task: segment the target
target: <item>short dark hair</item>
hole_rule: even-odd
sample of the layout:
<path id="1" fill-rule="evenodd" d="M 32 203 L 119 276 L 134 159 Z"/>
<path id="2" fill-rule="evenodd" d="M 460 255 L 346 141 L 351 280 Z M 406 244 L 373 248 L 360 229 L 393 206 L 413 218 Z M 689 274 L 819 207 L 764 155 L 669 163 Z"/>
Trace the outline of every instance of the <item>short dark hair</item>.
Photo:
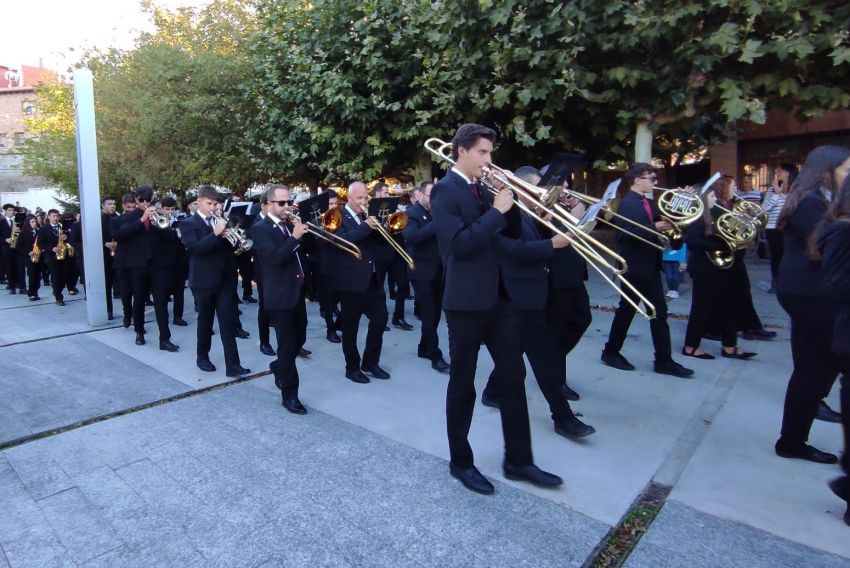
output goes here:
<path id="1" fill-rule="evenodd" d="M 102 197 L 101 201 L 101 205 L 104 205 L 106 201 L 112 200 L 113 202 L 115 199 L 113 196 L 109 195 Z"/>
<path id="2" fill-rule="evenodd" d="M 276 194 L 277 191 L 282 190 L 290 191 L 290 189 L 287 185 L 283 184 L 272 184 L 268 189 L 266 193 L 266 203 L 268 203 L 270 197 Z"/>
<path id="3" fill-rule="evenodd" d="M 54 214 L 54 213 L 58 215 L 59 213 L 60 212 L 56 209 L 49 209 L 47 213 L 49 215 Z"/>
<path id="4" fill-rule="evenodd" d="M 123 195 L 122 200 L 122 204 L 131 203 L 135 203 L 135 195 L 132 193 L 127 193 Z"/>
<path id="5" fill-rule="evenodd" d="M 336 191 L 331 189 L 326 189 L 325 192 L 329 194 L 329 199 L 333 198 L 337 198 L 339 197 Z"/>
<path id="6" fill-rule="evenodd" d="M 623 192 L 629 191 L 637 178 L 641 177 L 647 173 L 654 173 L 655 169 L 652 165 L 647 163 L 637 162 L 632 165 L 624 174 L 620 187 Z"/>
<path id="7" fill-rule="evenodd" d="M 467 123 L 460 126 L 456 132 L 452 140 L 452 159 L 457 161 L 459 153 L 459 148 L 469 149 L 477 143 L 480 138 L 486 138 L 495 144 L 497 136 L 494 130 L 483 125 L 472 123 Z"/>
<path id="8" fill-rule="evenodd" d="M 146 185 L 141 185 L 136 189 L 135 193 L 136 199 L 143 200 L 152 201 L 153 195 L 153 189 Z"/>
<path id="9" fill-rule="evenodd" d="M 373 188 L 373 193 L 377 193 L 379 191 L 387 190 L 387 192 L 389 188 L 387 184 L 383 182 L 378 182 Z"/>
<path id="10" fill-rule="evenodd" d="M 268 203 L 268 197 L 269 189 L 266 189 L 261 193 L 259 201 L 261 205 L 267 205 Z"/>
<path id="11" fill-rule="evenodd" d="M 524 181 L 531 183 L 531 176 L 537 176 L 542 178 L 541 172 L 536 168 L 532 166 L 521 166 L 514 171 L 514 175 L 518 177 Z"/>
<path id="12" fill-rule="evenodd" d="M 210 185 L 203 185 L 198 188 L 197 197 L 198 199 L 203 198 L 210 199 L 218 201 L 220 199 L 220 195 L 217 189 Z"/>
<path id="13" fill-rule="evenodd" d="M 3 205 L 2 208 L 4 210 L 11 208 L 12 209 L 16 209 L 16 206 L 10 203 L 7 203 Z"/>
<path id="14" fill-rule="evenodd" d="M 170 196 L 166 196 L 161 199 L 160 204 L 161 207 L 176 207 L 177 203 L 175 198 Z"/>

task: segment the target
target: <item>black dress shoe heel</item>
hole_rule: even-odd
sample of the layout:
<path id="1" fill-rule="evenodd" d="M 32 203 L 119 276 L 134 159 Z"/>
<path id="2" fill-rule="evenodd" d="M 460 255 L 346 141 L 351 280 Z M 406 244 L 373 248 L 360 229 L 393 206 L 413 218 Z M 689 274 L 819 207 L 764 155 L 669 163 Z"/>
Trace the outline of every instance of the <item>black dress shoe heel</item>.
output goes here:
<path id="1" fill-rule="evenodd" d="M 558 476 L 544 471 L 535 465 L 531 464 L 526 466 L 515 466 L 506 461 L 503 464 L 503 471 L 506 478 L 511 480 L 520 481 L 527 481 L 538 487 L 551 488 L 557 487 L 563 484 L 563 480 Z"/>
<path id="2" fill-rule="evenodd" d="M 695 350 L 691 352 L 687 352 L 683 346 L 682 351 L 682 355 L 699 359 L 706 360 L 714 360 L 716 357 L 712 355 L 707 353 L 698 354 L 700 355 L 695 354 Z"/>
<path id="3" fill-rule="evenodd" d="M 298 353 L 298 357 L 304 358 L 308 358 L 312 353 L 313 352 L 304 348 L 301 348 Z"/>
<path id="4" fill-rule="evenodd" d="M 562 436 L 569 438 L 580 438 L 588 436 L 596 432 L 595 428 L 589 425 L 584 423 L 576 417 L 573 416 L 567 419 L 555 422 L 554 427 L 555 432 Z"/>
<path id="5" fill-rule="evenodd" d="M 196 363 L 199 369 L 206 372 L 215 372 L 216 368 L 207 357 L 204 359 L 199 359 Z"/>
<path id="6" fill-rule="evenodd" d="M 245 330 L 241 328 L 235 331 L 235 337 L 241 339 L 245 339 L 250 337 L 250 333 Z"/>
<path id="7" fill-rule="evenodd" d="M 690 378 L 694 373 L 694 371 L 683 366 L 672 360 L 660 362 L 656 361 L 654 364 L 654 371 L 659 374 L 675 376 L 681 378 Z"/>
<path id="8" fill-rule="evenodd" d="M 138 345 L 145 345 L 146 341 L 145 343 L 144 333 L 140 332 L 137 332 L 136 335 L 135 344 Z"/>
<path id="9" fill-rule="evenodd" d="M 840 413 L 830 408 L 822 399 L 818 406 L 815 419 L 826 422 L 835 423 L 842 423 L 842 417 Z"/>
<path id="10" fill-rule="evenodd" d="M 244 376 L 250 374 L 251 372 L 250 368 L 245 368 L 240 365 L 236 367 L 226 371 L 226 377 L 236 378 Z"/>
<path id="11" fill-rule="evenodd" d="M 360 371 L 356 370 L 357 371 L 347 371 L 345 374 L 346 378 L 356 383 L 361 384 L 366 384 L 370 382 L 370 379 Z"/>
<path id="12" fill-rule="evenodd" d="M 307 410 L 297 398 L 290 399 L 282 400 L 282 406 L 290 412 L 297 415 L 303 415 L 307 414 Z"/>
<path id="13" fill-rule="evenodd" d="M 446 374 L 450 372 L 450 365 L 442 358 L 444 357 L 439 357 L 439 358 L 432 360 L 431 367 L 438 372 Z"/>
<path id="14" fill-rule="evenodd" d="M 563 396 L 569 401 L 580 401 L 580 395 L 574 390 L 566 384 L 562 384 L 561 388 Z"/>
<path id="15" fill-rule="evenodd" d="M 261 344 L 260 346 L 260 350 L 264 355 L 271 356 L 276 356 L 276 352 L 275 351 L 271 346 L 270 344 Z"/>
<path id="16" fill-rule="evenodd" d="M 341 343 L 341 339 L 338 334 L 334 331 L 328 331 L 326 335 L 326 339 L 332 343 L 336 344 Z"/>
<path id="17" fill-rule="evenodd" d="M 617 352 L 603 351 L 600 360 L 606 365 L 620 370 L 631 371 L 635 370 L 635 367 L 623 356 Z"/>
<path id="18" fill-rule="evenodd" d="M 377 365 L 373 365 L 369 366 L 365 366 L 361 367 L 361 371 L 375 378 L 385 380 L 390 379 L 390 374 L 381 368 Z"/>
<path id="19" fill-rule="evenodd" d="M 187 322 L 182 318 L 177 318 L 177 317 L 173 319 L 173 324 L 179 326 L 188 326 L 188 322 Z"/>
<path id="20" fill-rule="evenodd" d="M 165 351 L 171 352 L 175 352 L 179 351 L 179 346 L 176 345 L 169 340 L 161 340 L 159 343 L 159 349 Z"/>
<path id="21" fill-rule="evenodd" d="M 821 451 L 809 445 L 805 445 L 799 448 L 786 448 L 777 442 L 775 446 L 775 452 L 777 456 L 785 458 L 800 459 L 823 464 L 836 464 L 838 461 L 838 457 L 830 453 Z"/>
<path id="22" fill-rule="evenodd" d="M 466 468 L 459 468 L 450 462 L 450 474 L 457 479 L 469 490 L 485 495 L 490 495 L 494 493 L 494 486 L 473 466 Z"/>
<path id="23" fill-rule="evenodd" d="M 405 330 L 410 330 L 414 329 L 414 327 L 404 320 L 400 319 L 401 320 L 395 320 L 391 323 L 396 327 Z"/>

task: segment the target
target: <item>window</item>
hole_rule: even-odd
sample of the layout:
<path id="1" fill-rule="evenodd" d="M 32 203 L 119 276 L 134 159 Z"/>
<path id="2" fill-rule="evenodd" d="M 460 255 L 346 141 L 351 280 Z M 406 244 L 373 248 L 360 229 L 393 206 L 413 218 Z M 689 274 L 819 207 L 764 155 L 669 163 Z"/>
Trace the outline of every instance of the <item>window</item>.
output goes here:
<path id="1" fill-rule="evenodd" d="M 22 111 L 25 116 L 32 116 L 36 114 L 36 101 L 26 101 L 26 100 L 22 102 Z"/>
<path id="2" fill-rule="evenodd" d="M 24 143 L 25 139 L 25 133 L 23 132 L 15 132 L 14 137 L 15 145 L 21 145 Z"/>

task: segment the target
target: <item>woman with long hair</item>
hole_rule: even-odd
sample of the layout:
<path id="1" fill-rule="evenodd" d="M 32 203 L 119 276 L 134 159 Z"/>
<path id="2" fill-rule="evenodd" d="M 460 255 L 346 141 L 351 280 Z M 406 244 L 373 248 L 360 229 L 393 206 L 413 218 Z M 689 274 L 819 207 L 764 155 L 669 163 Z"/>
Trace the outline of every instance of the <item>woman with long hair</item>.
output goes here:
<path id="1" fill-rule="evenodd" d="M 728 249 L 728 245 L 715 231 L 715 220 L 725 212 L 715 206 L 716 198 L 712 191 L 703 196 L 705 206 L 703 215 L 686 228 L 685 241 L 689 252 L 687 267 L 693 283 L 691 307 L 682 355 L 703 359 L 716 358 L 700 349 L 701 338 L 712 324 L 719 326 L 722 345 L 721 356 L 728 358 L 750 359 L 755 353 L 741 351 L 737 346 L 737 300 L 740 294 L 736 289 L 738 282 L 732 269 L 718 267 L 709 260 L 709 254 Z M 716 183 L 722 188 L 731 187 L 732 177 L 726 176 Z M 741 258 L 735 262 L 744 262 Z"/>
<path id="2" fill-rule="evenodd" d="M 822 262 L 824 292 L 834 304 L 836 314 L 833 329 L 831 348 L 838 361 L 838 366 L 841 373 L 841 410 L 845 449 L 841 462 L 845 475 L 830 482 L 830 487 L 838 496 L 847 501 L 850 494 L 850 482 L 847 477 L 850 472 L 850 175 L 844 181 L 826 215 L 824 222 L 816 232 L 817 238 L 810 249 L 812 258 Z M 844 514 L 844 522 L 850 526 L 850 504 Z"/>
<path id="3" fill-rule="evenodd" d="M 844 181 L 850 168 L 850 149 L 836 146 L 820 146 L 810 152 L 799 175 L 793 185 L 777 223 L 777 228 L 784 232 L 784 252 L 779 269 L 778 300 L 791 319 L 791 345 L 794 368 L 787 387 L 780 438 L 775 445 L 776 454 L 783 457 L 804 459 L 818 463 L 835 464 L 838 456 L 818 450 L 806 443 L 821 399 L 828 394 L 838 374 L 839 364 L 831 348 L 835 318 L 835 304 L 828 296 L 823 284 L 822 264 L 809 258 L 808 244 L 819 224 L 826 216 L 832 197 Z"/>

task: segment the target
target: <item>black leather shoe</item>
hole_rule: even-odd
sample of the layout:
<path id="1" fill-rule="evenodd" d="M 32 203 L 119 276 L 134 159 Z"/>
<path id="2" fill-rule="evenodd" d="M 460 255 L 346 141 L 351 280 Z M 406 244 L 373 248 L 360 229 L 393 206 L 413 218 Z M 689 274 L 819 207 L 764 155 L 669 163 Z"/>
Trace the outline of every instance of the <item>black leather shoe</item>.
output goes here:
<path id="1" fill-rule="evenodd" d="M 506 478 L 512 480 L 523 481 L 527 481 L 536 486 L 548 488 L 553 487 L 557 487 L 563 484 L 563 480 L 558 476 L 544 471 L 533 464 L 525 466 L 515 466 L 506 461 L 503 464 L 503 471 Z"/>
<path id="2" fill-rule="evenodd" d="M 275 351 L 271 346 L 270 344 L 261 344 L 260 346 L 260 350 L 264 355 L 271 356 L 276 356 L 276 352 Z"/>
<path id="3" fill-rule="evenodd" d="M 659 374 L 669 375 L 684 378 L 690 378 L 694 373 L 694 371 L 683 366 L 672 360 L 668 361 L 662 362 L 655 361 L 654 365 L 654 371 Z"/>
<path id="4" fill-rule="evenodd" d="M 179 346 L 176 345 L 169 340 L 161 340 L 159 343 L 159 349 L 165 351 L 171 352 L 175 352 L 179 351 Z"/>
<path id="5" fill-rule="evenodd" d="M 850 500 L 850 482 L 847 475 L 835 478 L 828 482 L 828 485 L 834 494 L 844 501 Z"/>
<path id="6" fill-rule="evenodd" d="M 124 316 L 123 319 L 123 326 L 125 329 L 130 327 L 131 321 L 131 317 L 127 316 Z"/>
<path id="7" fill-rule="evenodd" d="M 188 326 L 188 322 L 187 322 L 182 318 L 174 318 L 173 320 L 173 324 L 179 326 Z"/>
<path id="8" fill-rule="evenodd" d="M 837 423 L 841 423 L 842 421 L 841 414 L 830 408 L 827 403 L 821 400 L 818 407 L 815 419 L 826 422 Z"/>
<path id="9" fill-rule="evenodd" d="M 73 290 L 69 290 L 68 293 L 70 296 L 74 296 L 78 294 L 78 293 L 77 289 L 71 289 Z"/>
<path id="10" fill-rule="evenodd" d="M 250 369 L 242 367 L 240 364 L 236 368 L 230 369 L 226 371 L 226 376 L 233 378 L 235 378 L 247 375 L 251 373 Z"/>
<path id="11" fill-rule="evenodd" d="M 240 328 L 235 331 L 235 337 L 241 339 L 249 338 L 250 337 L 250 333 L 245 330 L 241 328 Z"/>
<path id="12" fill-rule="evenodd" d="M 459 468 L 450 462 L 450 474 L 457 479 L 468 489 L 475 492 L 486 495 L 490 495 L 494 493 L 494 486 L 478 471 L 476 467 L 472 466 L 468 468 Z"/>
<path id="13" fill-rule="evenodd" d="M 782 447 L 778 441 L 775 446 L 775 453 L 780 457 L 802 459 L 816 463 L 829 464 L 834 464 L 838 462 L 837 456 L 833 454 L 821 451 L 809 445 L 805 445 L 801 448 L 789 449 Z"/>
<path id="14" fill-rule="evenodd" d="M 725 358 L 729 358 L 745 360 L 749 359 L 755 356 L 757 354 L 753 352 L 746 352 L 735 349 L 737 350 L 733 353 L 729 353 L 724 350 L 721 350 L 721 356 Z"/>
<path id="15" fill-rule="evenodd" d="M 39 301 L 41 299 L 38 295 L 29 297 L 29 300 L 32 301 Z"/>
<path id="16" fill-rule="evenodd" d="M 777 333 L 773 331 L 769 331 L 764 329 L 759 329 L 757 330 L 746 330 L 742 332 L 742 337 L 746 340 L 771 340 L 777 337 Z"/>
<path id="17" fill-rule="evenodd" d="M 140 332 L 136 332 L 135 344 L 138 345 L 145 345 L 145 341 L 144 334 Z"/>
<path id="18" fill-rule="evenodd" d="M 254 298 L 255 297 L 248 295 L 250 296 L 244 296 L 243 298 L 244 302 L 251 303 L 258 303 L 258 300 Z"/>
<path id="19" fill-rule="evenodd" d="M 216 368 L 207 357 L 203 359 L 198 359 L 196 363 L 199 369 L 206 372 L 215 372 Z"/>
<path id="20" fill-rule="evenodd" d="M 298 353 L 298 357 L 304 358 L 308 358 L 312 353 L 313 352 L 304 348 L 301 348 Z"/>
<path id="21" fill-rule="evenodd" d="M 145 305 L 146 307 L 150 307 L 154 306 L 153 301 L 149 299 L 145 301 Z"/>
<path id="22" fill-rule="evenodd" d="M 303 415 L 307 414 L 307 410 L 297 398 L 282 401 L 282 406 L 287 409 L 291 413 L 299 415 Z"/>
<path id="23" fill-rule="evenodd" d="M 581 438 L 595 433 L 595 428 L 584 423 L 573 415 L 572 417 L 554 423 L 554 428 L 555 432 L 562 436 L 569 438 Z"/>
<path id="24" fill-rule="evenodd" d="M 375 378 L 385 380 L 390 378 L 390 374 L 381 368 L 377 365 L 373 365 L 371 366 L 365 366 L 361 367 L 362 372 L 370 375 Z"/>
<path id="25" fill-rule="evenodd" d="M 601 357 L 601 361 L 606 365 L 620 370 L 631 371 L 635 370 L 635 367 L 623 356 L 617 352 L 611 352 L 603 350 Z"/>
<path id="26" fill-rule="evenodd" d="M 326 335 L 326 339 L 332 343 L 336 344 L 341 343 L 341 339 L 337 333 L 338 332 L 332 331 L 328 331 Z"/>
<path id="27" fill-rule="evenodd" d="M 491 407 L 499 410 L 500 406 L 498 399 L 490 396 L 485 392 L 483 392 L 481 398 L 481 403 L 485 406 Z"/>
<path id="28" fill-rule="evenodd" d="M 410 330 L 414 329 L 414 327 L 403 319 L 399 319 L 401 320 L 395 320 L 392 322 L 395 327 L 405 330 Z"/>
<path id="29" fill-rule="evenodd" d="M 385 332 L 387 332 L 391 330 L 392 329 L 388 326 L 385 326 L 384 329 Z"/>
<path id="30" fill-rule="evenodd" d="M 56 304 L 59 306 L 65 306 L 64 300 L 60 298 L 57 298 L 56 300 Z"/>
<path id="31" fill-rule="evenodd" d="M 433 369 L 441 373 L 449 373 L 450 369 L 450 365 L 445 361 L 443 357 L 439 357 L 438 359 L 433 359 L 431 365 Z"/>
<path id="32" fill-rule="evenodd" d="M 236 300 L 238 305 L 240 305 L 244 303 L 242 300 L 237 297 Z"/>
<path id="33" fill-rule="evenodd" d="M 696 350 L 689 352 L 686 351 L 686 348 L 682 347 L 682 355 L 699 359 L 704 360 L 714 360 L 715 356 L 704 352 L 701 354 L 696 354 Z"/>
<path id="34" fill-rule="evenodd" d="M 356 383 L 365 384 L 370 382 L 370 379 L 360 371 L 356 370 L 357 371 L 347 371 L 345 374 L 346 378 Z"/>
<path id="35" fill-rule="evenodd" d="M 114 315 L 112 313 L 108 313 L 107 316 L 108 321 L 111 321 L 115 319 Z"/>
<path id="36" fill-rule="evenodd" d="M 565 398 L 570 401 L 580 401 L 580 395 L 566 384 L 563 384 L 561 387 L 562 393 Z"/>

